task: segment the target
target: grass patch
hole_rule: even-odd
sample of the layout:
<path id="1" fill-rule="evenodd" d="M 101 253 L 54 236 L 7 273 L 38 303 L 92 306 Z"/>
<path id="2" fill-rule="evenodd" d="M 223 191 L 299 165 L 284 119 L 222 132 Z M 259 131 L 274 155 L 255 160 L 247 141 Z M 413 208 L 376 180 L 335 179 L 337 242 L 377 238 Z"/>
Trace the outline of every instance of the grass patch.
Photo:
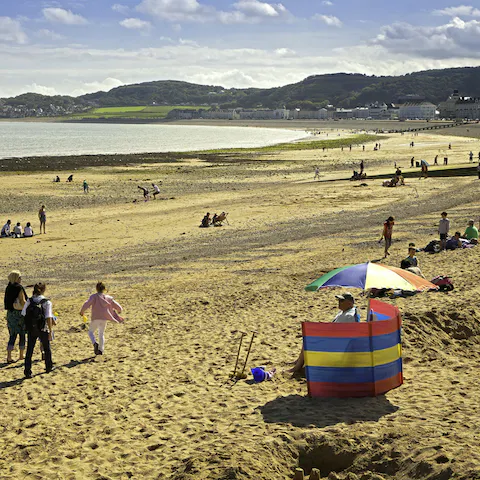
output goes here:
<path id="1" fill-rule="evenodd" d="M 328 149 L 345 147 L 347 148 L 351 145 L 358 145 L 381 140 L 385 140 L 389 137 L 376 135 L 362 134 L 351 137 L 329 140 L 323 140 L 301 141 L 294 143 L 283 143 L 276 145 L 254 148 L 238 148 L 214 150 L 195 152 L 190 153 L 207 154 L 217 154 L 238 152 L 245 153 L 263 153 L 283 151 L 293 151 L 323 149 L 323 148 Z"/>
<path id="2" fill-rule="evenodd" d="M 199 107 L 193 106 L 126 106 L 124 107 L 107 107 L 95 108 L 85 112 L 69 116 L 70 119 L 114 119 L 118 118 L 133 119 L 164 119 L 172 109 L 196 109 Z"/>

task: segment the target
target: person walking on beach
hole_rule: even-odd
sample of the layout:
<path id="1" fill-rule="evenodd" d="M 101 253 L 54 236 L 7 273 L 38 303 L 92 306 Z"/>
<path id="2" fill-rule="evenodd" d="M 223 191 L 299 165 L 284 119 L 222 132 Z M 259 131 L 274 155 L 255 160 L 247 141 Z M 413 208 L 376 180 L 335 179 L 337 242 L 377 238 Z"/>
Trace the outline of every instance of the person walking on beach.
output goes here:
<path id="1" fill-rule="evenodd" d="M 85 193 L 89 193 L 89 186 L 86 180 L 84 180 L 83 183 L 83 192 Z"/>
<path id="2" fill-rule="evenodd" d="M 317 165 L 315 168 L 314 180 L 320 180 L 320 177 L 319 168 Z"/>
<path id="3" fill-rule="evenodd" d="M 40 339 L 43 349 L 43 355 L 45 362 L 46 373 L 50 373 L 54 369 L 50 344 L 53 334 L 53 309 L 51 301 L 44 296 L 46 287 L 45 283 L 39 282 L 34 285 L 33 294 L 31 298 L 26 301 L 21 314 L 25 317 L 25 324 L 28 338 L 26 355 L 24 369 L 24 374 L 26 378 L 32 378 L 32 358 L 37 339 Z"/>
<path id="4" fill-rule="evenodd" d="M 44 235 L 46 233 L 45 229 L 46 225 L 46 209 L 45 205 L 42 205 L 41 209 L 39 210 L 38 215 L 40 222 L 40 235 L 42 232 L 42 225 L 43 227 L 43 231 Z"/>
<path id="5" fill-rule="evenodd" d="M 21 284 L 21 275 L 19 271 L 12 271 L 8 276 L 8 284 L 5 290 L 4 301 L 4 307 L 7 312 L 7 323 L 9 335 L 9 339 L 7 345 L 7 363 L 13 363 L 12 354 L 15 345 L 16 337 L 19 336 L 19 361 L 24 358 L 26 335 L 24 320 L 22 316 L 22 310 L 27 298 L 26 292 Z"/>
<path id="6" fill-rule="evenodd" d="M 474 157 L 473 151 L 470 151 L 469 156 L 469 161 L 472 162 L 473 162 L 473 155 Z"/>
<path id="7" fill-rule="evenodd" d="M 103 355 L 105 342 L 104 332 L 106 327 L 107 321 L 112 321 L 116 323 L 122 323 L 124 319 L 117 314 L 122 312 L 122 307 L 111 296 L 105 295 L 106 285 L 102 282 L 96 283 L 96 293 L 90 296 L 88 300 L 85 302 L 80 311 L 81 317 L 91 306 L 91 319 L 88 334 L 93 346 L 95 355 Z M 95 332 L 98 328 L 98 343 L 95 336 Z"/>
<path id="8" fill-rule="evenodd" d="M 384 258 L 391 254 L 388 251 L 392 243 L 392 241 L 393 227 L 395 223 L 394 220 L 395 220 L 393 216 L 391 216 L 384 222 L 383 227 L 382 235 L 379 241 L 379 243 L 384 239 L 385 239 L 385 243 Z"/>
<path id="9" fill-rule="evenodd" d="M 148 189 L 145 188 L 141 186 L 138 186 L 138 189 L 142 190 L 145 202 L 149 200 L 149 193 Z"/>
<path id="10" fill-rule="evenodd" d="M 156 199 L 156 195 L 160 194 L 160 190 L 157 184 L 152 183 L 153 191 L 153 197 L 155 201 Z"/>
<path id="11" fill-rule="evenodd" d="M 434 159 L 434 165 L 438 165 L 438 155 L 436 155 Z"/>
<path id="12" fill-rule="evenodd" d="M 441 250 L 445 250 L 447 237 L 448 235 L 450 223 L 448 218 L 447 217 L 447 211 L 446 213 L 445 211 L 441 213 L 441 218 L 439 222 L 439 226 L 438 230 L 440 237 L 440 248 Z"/>
<path id="13" fill-rule="evenodd" d="M 412 157 L 410 162 L 411 166 L 412 169 L 414 166 L 414 158 L 416 157 Z"/>

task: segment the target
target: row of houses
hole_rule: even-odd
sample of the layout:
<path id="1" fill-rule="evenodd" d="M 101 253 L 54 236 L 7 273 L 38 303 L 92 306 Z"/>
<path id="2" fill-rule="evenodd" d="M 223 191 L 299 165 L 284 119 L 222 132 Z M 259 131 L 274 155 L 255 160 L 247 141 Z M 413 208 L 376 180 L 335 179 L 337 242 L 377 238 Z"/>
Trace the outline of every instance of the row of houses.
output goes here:
<path id="1" fill-rule="evenodd" d="M 389 104 L 376 102 L 365 107 L 358 107 L 351 109 L 328 107 L 315 110 L 289 109 L 284 108 L 280 109 L 214 109 L 210 110 L 204 109 L 195 110 L 189 109 L 175 109 L 168 113 L 168 119 L 218 119 L 241 120 L 308 120 L 351 119 L 394 120 L 418 119 L 425 120 L 432 120 L 437 117 L 436 106 L 431 103 L 423 101 L 411 102 L 400 105 Z"/>

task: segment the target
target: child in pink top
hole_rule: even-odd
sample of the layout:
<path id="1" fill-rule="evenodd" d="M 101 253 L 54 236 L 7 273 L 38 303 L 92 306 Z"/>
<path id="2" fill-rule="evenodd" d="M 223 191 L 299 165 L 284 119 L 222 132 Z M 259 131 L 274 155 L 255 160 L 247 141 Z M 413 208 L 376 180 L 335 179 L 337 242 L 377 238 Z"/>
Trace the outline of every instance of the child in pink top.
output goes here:
<path id="1" fill-rule="evenodd" d="M 103 294 L 106 288 L 103 282 L 98 282 L 96 286 L 97 293 L 90 296 L 81 308 L 80 315 L 83 316 L 86 310 L 91 307 L 92 308 L 90 325 L 88 334 L 94 348 L 95 355 L 102 355 L 104 350 L 104 345 L 105 341 L 104 336 L 107 321 L 112 321 L 117 323 L 121 323 L 125 320 L 119 316 L 117 312 L 122 312 L 122 307 L 110 296 Z M 95 336 L 95 332 L 98 328 L 98 343 Z"/>

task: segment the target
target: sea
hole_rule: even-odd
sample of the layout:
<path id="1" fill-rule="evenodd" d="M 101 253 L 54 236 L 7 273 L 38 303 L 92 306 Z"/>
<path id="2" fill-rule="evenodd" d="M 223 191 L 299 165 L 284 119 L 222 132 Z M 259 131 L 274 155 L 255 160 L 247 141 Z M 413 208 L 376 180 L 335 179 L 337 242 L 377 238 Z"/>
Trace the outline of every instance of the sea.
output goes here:
<path id="1" fill-rule="evenodd" d="M 86 124 L 72 123 L 12 122 L 3 121 L 0 124 L 0 158 L 11 158 L 39 156 L 59 156 L 93 154 L 118 154 L 196 151 L 231 148 L 254 148 L 299 140 L 309 135 L 306 131 L 270 128 L 215 126 L 178 125 L 112 124 L 90 123 Z"/>

